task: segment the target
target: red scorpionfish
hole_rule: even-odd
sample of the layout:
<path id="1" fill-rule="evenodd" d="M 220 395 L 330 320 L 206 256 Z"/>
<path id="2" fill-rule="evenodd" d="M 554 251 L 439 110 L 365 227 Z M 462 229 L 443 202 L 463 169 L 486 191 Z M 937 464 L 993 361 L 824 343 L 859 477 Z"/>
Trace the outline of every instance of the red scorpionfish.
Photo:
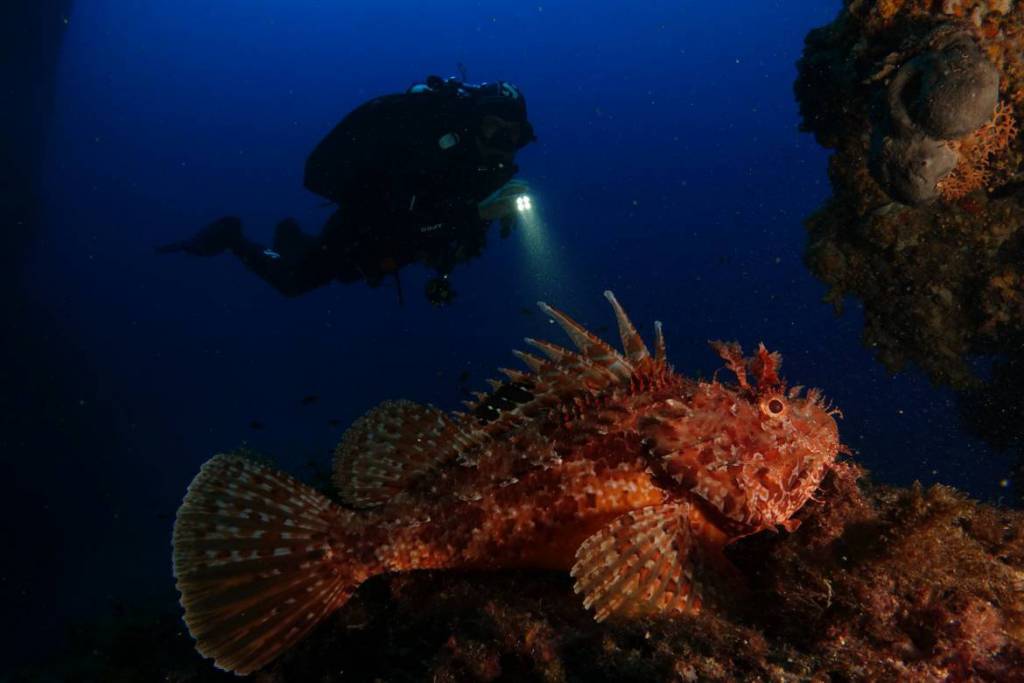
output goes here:
<path id="1" fill-rule="evenodd" d="M 405 401 L 385 402 L 356 421 L 337 449 L 333 478 L 345 508 L 289 476 L 242 457 L 220 454 L 207 462 L 192 482 L 177 514 L 173 537 L 174 570 L 187 624 L 200 652 L 224 669 L 243 674 L 262 668 L 346 602 L 361 583 L 375 574 L 423 569 L 544 568 L 570 570 L 578 593 L 597 619 L 697 611 L 714 597 L 715 574 L 736 572 L 722 553 L 725 545 L 760 530 L 797 527 L 793 516 L 812 496 L 842 450 L 834 415 L 816 390 L 788 389 L 778 374 L 780 357 L 761 346 L 755 356 L 746 359 L 736 343 L 713 342 L 737 384 L 691 380 L 676 374 L 666 360 L 661 325 L 657 322 L 654 352 L 649 351 L 612 293 L 605 292 L 617 318 L 623 349 L 620 353 L 552 306 L 538 305 L 566 331 L 578 350 L 526 338 L 542 356 L 517 352 L 531 372 L 509 371 L 463 415 Z"/>

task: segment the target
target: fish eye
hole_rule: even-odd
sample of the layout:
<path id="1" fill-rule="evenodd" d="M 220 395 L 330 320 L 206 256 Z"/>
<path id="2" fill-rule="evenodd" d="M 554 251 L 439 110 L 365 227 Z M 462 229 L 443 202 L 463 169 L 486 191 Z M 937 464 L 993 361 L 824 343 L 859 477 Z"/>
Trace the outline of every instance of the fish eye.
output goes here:
<path id="1" fill-rule="evenodd" d="M 779 397 L 771 397 L 761 402 L 761 409 L 763 413 L 771 417 L 781 417 L 786 411 L 786 405 Z"/>

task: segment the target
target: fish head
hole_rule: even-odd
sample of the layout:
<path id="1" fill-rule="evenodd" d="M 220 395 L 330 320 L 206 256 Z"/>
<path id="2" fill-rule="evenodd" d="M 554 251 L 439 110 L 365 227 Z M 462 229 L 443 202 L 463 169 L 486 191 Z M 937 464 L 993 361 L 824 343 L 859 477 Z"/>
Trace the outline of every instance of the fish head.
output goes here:
<path id="1" fill-rule="evenodd" d="M 765 350 L 763 344 L 753 358 L 744 358 L 737 344 L 714 344 L 738 379 L 737 383 L 699 382 L 685 395 L 661 400 L 639 424 L 646 442 L 653 471 L 665 482 L 671 496 L 697 496 L 719 512 L 738 533 L 750 533 L 779 525 L 789 526 L 788 521 L 811 497 L 842 450 L 836 420 L 840 412 L 827 404 L 819 391 L 796 386 L 788 389 L 777 373 L 782 358 Z"/>

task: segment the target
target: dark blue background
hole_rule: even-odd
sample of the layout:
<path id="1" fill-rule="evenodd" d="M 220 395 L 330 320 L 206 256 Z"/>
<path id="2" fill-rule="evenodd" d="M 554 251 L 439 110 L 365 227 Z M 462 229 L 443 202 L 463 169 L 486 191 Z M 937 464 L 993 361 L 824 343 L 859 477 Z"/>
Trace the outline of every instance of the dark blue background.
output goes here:
<path id="1" fill-rule="evenodd" d="M 706 339 L 738 339 L 749 348 L 762 340 L 785 355 L 784 371 L 791 382 L 819 386 L 844 410 L 842 437 L 879 479 L 900 484 L 942 481 L 995 500 L 1006 463 L 963 435 L 951 397 L 913 372 L 891 377 L 860 344 L 861 320 L 855 304 L 839 319 L 820 300 L 825 291 L 802 267 L 803 219 L 829 196 L 825 151 L 800 132 L 791 83 L 807 31 L 834 19 L 840 3 L 809 0 L 730 2 L 467 2 L 254 0 L 95 1 L 80 1 L 70 19 L 58 72 L 55 115 L 44 160 L 45 231 L 30 255 L 28 283 L 48 335 L 57 335 L 72 355 L 51 363 L 76 369 L 57 377 L 41 363 L 38 381 L 69 384 L 50 416 L 61 447 L 46 433 L 15 456 L 13 480 L 25 519 L 17 525 L 40 546 L 30 562 L 39 585 L 13 574 L 28 604 L 47 604 L 52 613 L 25 612 L 22 624 L 59 626 L 69 616 L 105 611 L 108 600 L 137 602 L 171 595 L 170 533 L 174 512 L 199 464 L 215 453 L 246 442 L 297 474 L 310 457 L 326 462 L 342 431 L 326 424 L 330 417 L 347 424 L 382 399 L 402 397 L 456 409 L 462 370 L 477 390 L 526 335 L 563 340 L 532 304 L 543 298 L 596 328 L 614 322 L 600 292 L 611 287 L 646 335 L 654 318 L 664 321 L 671 359 L 682 374 L 711 373 L 719 364 Z M 274 222 L 290 214 L 314 232 L 331 211 L 301 187 L 302 164 L 315 143 L 348 111 L 372 96 L 401 90 L 430 73 L 451 74 L 462 61 L 472 81 L 508 79 L 523 87 L 540 141 L 520 155 L 521 176 L 532 184 L 539 220 L 505 240 L 493 237 L 484 257 L 453 274 L 460 298 L 449 310 L 432 309 L 418 294 L 430 273 L 417 267 L 403 274 L 408 303 L 400 309 L 393 288 L 334 285 L 293 301 L 283 298 L 233 260 L 155 256 L 154 245 L 184 237 L 219 214 L 238 213 L 251 236 L 267 242 Z M 322 397 L 315 406 L 298 405 L 307 393 Z M 267 424 L 262 432 L 248 428 L 254 418 Z"/>

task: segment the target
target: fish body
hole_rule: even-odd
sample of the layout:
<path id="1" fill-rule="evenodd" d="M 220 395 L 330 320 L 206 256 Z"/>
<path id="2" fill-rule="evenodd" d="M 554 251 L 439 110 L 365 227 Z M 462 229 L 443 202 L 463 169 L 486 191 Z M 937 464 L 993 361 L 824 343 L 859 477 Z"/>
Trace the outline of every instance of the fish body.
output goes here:
<path id="1" fill-rule="evenodd" d="M 246 674 L 268 663 L 346 601 L 362 581 L 376 574 L 421 569 L 549 568 L 571 571 L 577 591 L 598 619 L 699 610 L 713 596 L 716 579 L 735 571 L 721 552 L 725 545 L 744 536 L 775 527 L 796 528 L 792 516 L 812 495 L 842 449 L 832 411 L 815 390 L 787 389 L 778 372 L 780 357 L 763 349 L 746 359 L 737 344 L 713 343 L 737 382 L 697 381 L 676 374 L 668 364 L 659 323 L 654 352 L 649 351 L 611 292 L 606 292 L 617 318 L 624 351 L 618 352 L 551 306 L 540 305 L 572 337 L 576 351 L 529 338 L 525 340 L 542 354 L 516 353 L 531 371 L 502 370 L 507 377 L 457 415 L 407 401 L 385 402 L 354 423 L 336 451 L 334 478 L 345 508 L 284 474 L 240 457 L 223 455 L 211 459 L 192 483 L 177 517 L 174 535 L 175 571 L 188 625 L 200 651 L 221 667 Z"/>

